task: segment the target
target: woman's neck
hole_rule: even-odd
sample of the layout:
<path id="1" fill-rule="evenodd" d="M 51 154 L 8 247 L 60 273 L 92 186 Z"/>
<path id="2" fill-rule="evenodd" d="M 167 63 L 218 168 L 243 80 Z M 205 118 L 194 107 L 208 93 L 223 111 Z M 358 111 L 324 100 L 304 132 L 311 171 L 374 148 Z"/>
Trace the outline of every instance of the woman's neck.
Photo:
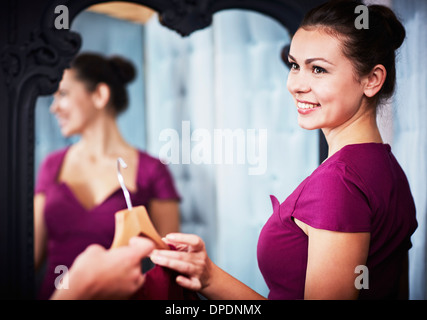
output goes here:
<path id="1" fill-rule="evenodd" d="M 125 141 L 121 134 L 114 116 L 106 115 L 97 118 L 95 121 L 82 132 L 80 140 L 76 146 L 87 155 L 93 158 L 115 157 L 126 149 L 128 150 L 131 146 Z"/>
<path id="2" fill-rule="evenodd" d="M 324 134 L 328 144 L 329 149 L 328 154 L 328 158 L 345 146 L 350 144 L 371 143 L 383 143 L 377 124 L 375 111 L 363 113 L 363 115 L 345 123 L 339 127 L 330 129 L 322 128 Z"/>

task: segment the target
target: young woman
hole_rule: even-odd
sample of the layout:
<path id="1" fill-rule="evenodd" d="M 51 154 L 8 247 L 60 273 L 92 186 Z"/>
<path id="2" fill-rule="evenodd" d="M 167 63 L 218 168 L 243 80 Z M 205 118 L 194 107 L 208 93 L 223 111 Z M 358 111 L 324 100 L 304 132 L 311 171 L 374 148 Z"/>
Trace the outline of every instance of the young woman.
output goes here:
<path id="1" fill-rule="evenodd" d="M 58 275 L 55 271 L 56 266 L 63 265 L 70 267 L 74 259 L 90 244 L 98 244 L 109 249 L 113 239 L 115 230 L 115 213 L 127 207 L 117 176 L 117 157 L 123 158 L 128 166 L 122 173 L 126 186 L 130 192 L 133 205 L 144 205 L 160 235 L 179 231 L 179 195 L 175 189 L 171 175 L 167 169 L 159 160 L 128 144 L 121 135 L 115 118 L 126 109 L 128 101 L 126 86 L 135 76 L 135 70 L 130 62 L 120 57 L 107 58 L 94 54 L 82 54 L 73 61 L 70 68 L 65 70 L 50 111 L 58 118 L 63 136 L 81 135 L 81 139 L 76 144 L 53 153 L 45 159 L 40 169 L 36 184 L 34 204 L 35 214 L 35 263 L 37 268 L 46 254 L 48 263 L 45 277 L 41 290 L 40 298 L 48 298 L 54 289 L 54 282 Z"/>
<path id="2" fill-rule="evenodd" d="M 281 204 L 272 196 L 274 211 L 261 232 L 258 244 L 258 264 L 270 291 L 268 299 L 386 299 L 407 298 L 407 254 L 411 245 L 410 238 L 417 226 L 414 203 L 406 177 L 387 144 L 383 144 L 376 122 L 376 112 L 381 102 L 393 94 L 395 83 L 395 50 L 400 47 L 405 37 L 405 29 L 388 7 L 375 5 L 369 6 L 369 29 L 356 29 L 354 23 L 356 17 L 355 8 L 362 3 L 356 1 L 333 1 L 314 9 L 307 14 L 292 40 L 288 57 L 291 67 L 287 86 L 293 97 L 298 111 L 298 124 L 306 130 L 322 129 L 329 146 L 328 158 Z M 154 250 L 150 258 L 157 264 L 174 269 L 181 273 L 176 280 L 182 286 L 196 290 L 210 299 L 259 299 L 264 298 L 215 265 L 207 256 L 203 241 L 196 235 L 174 233 L 167 236 L 166 240 L 180 248 L 180 252 Z M 360 270 L 365 270 L 365 284 L 361 279 L 362 290 L 357 282 Z"/>

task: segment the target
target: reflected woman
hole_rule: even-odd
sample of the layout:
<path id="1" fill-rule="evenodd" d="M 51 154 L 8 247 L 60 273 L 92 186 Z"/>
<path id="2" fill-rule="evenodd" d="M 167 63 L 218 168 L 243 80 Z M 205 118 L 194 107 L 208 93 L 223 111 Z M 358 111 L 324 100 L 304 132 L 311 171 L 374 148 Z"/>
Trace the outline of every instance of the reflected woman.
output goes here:
<path id="1" fill-rule="evenodd" d="M 395 85 L 395 52 L 405 39 L 405 30 L 392 11 L 385 6 L 369 5 L 369 29 L 355 29 L 355 8 L 362 3 L 358 1 L 331 1 L 312 10 L 307 14 L 292 40 L 288 58 L 291 66 L 287 86 L 294 99 L 298 112 L 298 124 L 306 130 L 322 129 L 329 147 L 328 158 L 308 177 L 297 188 L 282 204 L 272 197 L 274 212 L 261 231 L 258 246 L 258 264 L 270 291 L 268 299 L 394 299 L 408 297 L 408 251 L 411 246 L 410 238 L 417 226 L 414 203 L 406 176 L 391 151 L 390 145 L 383 143 L 376 121 L 377 109 L 383 100 L 392 96 Z M 199 291 L 209 299 L 262 299 L 263 297 L 215 265 L 207 255 L 203 241 L 198 236 L 176 233 L 166 236 L 167 241 L 181 248 L 180 252 L 155 250 L 150 258 L 156 263 L 183 273 L 175 280 L 184 287 Z M 357 283 L 358 272 L 368 269 L 367 283 Z"/>
<path id="2" fill-rule="evenodd" d="M 50 111 L 57 117 L 62 133 L 66 138 L 78 134 L 81 138 L 77 143 L 51 154 L 43 161 L 37 177 L 34 202 L 35 226 L 35 263 L 37 268 L 46 256 L 47 269 L 39 298 L 48 299 L 54 289 L 54 282 L 56 277 L 55 268 L 60 265 L 70 267 L 75 258 L 90 244 L 99 244 L 106 248 L 110 248 L 115 232 L 115 212 L 126 208 L 126 203 L 117 178 L 117 157 L 123 158 L 128 166 L 122 173 L 126 186 L 130 192 L 133 205 L 144 205 L 160 235 L 179 231 L 179 196 L 167 167 L 157 159 L 127 143 L 120 133 L 116 120 L 117 116 L 126 109 L 128 102 L 126 86 L 135 76 L 135 69 L 130 62 L 121 57 L 108 58 L 95 54 L 86 53 L 78 56 L 65 71 Z"/>

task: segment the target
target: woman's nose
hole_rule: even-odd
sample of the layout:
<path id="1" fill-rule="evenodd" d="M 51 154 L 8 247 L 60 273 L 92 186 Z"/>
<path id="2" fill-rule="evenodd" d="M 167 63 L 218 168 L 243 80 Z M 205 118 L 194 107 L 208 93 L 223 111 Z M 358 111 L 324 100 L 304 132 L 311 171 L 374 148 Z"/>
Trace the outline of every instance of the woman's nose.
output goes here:
<path id="1" fill-rule="evenodd" d="M 51 113 L 55 114 L 58 110 L 59 106 L 56 98 L 55 97 L 49 109 Z"/>
<path id="2" fill-rule="evenodd" d="M 301 93 L 305 93 L 310 91 L 310 82 L 304 74 L 300 71 L 296 73 L 292 73 L 292 70 L 289 74 L 287 83 L 287 87 L 290 93 L 293 94 Z"/>

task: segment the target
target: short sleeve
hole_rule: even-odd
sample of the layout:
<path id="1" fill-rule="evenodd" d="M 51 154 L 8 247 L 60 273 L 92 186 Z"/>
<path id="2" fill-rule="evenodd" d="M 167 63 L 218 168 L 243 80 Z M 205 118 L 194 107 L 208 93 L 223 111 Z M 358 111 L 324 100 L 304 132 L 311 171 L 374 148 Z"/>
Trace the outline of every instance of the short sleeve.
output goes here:
<path id="1" fill-rule="evenodd" d="M 41 164 L 38 171 L 35 186 L 34 194 L 40 193 L 44 193 L 46 192 L 48 188 L 55 179 L 55 170 L 56 166 L 55 164 L 56 154 L 51 154 L 44 159 Z"/>
<path id="2" fill-rule="evenodd" d="M 151 179 L 150 188 L 151 186 L 151 192 L 152 198 L 156 199 L 169 200 L 176 200 L 180 201 L 180 196 L 175 187 L 172 175 L 166 165 L 159 160 L 155 161 L 157 162 L 152 174 Z"/>
<path id="3" fill-rule="evenodd" d="M 47 189 L 49 182 L 48 184 L 49 179 L 48 174 L 48 162 L 46 158 L 41 164 L 38 171 L 36 180 L 34 194 L 43 193 L 45 193 Z"/>
<path id="4" fill-rule="evenodd" d="M 292 216 L 315 228 L 343 232 L 370 232 L 372 214 L 367 194 L 367 190 L 358 176 L 350 167 L 343 163 L 338 162 L 317 169 L 308 180 L 301 193 L 296 203 Z"/>

